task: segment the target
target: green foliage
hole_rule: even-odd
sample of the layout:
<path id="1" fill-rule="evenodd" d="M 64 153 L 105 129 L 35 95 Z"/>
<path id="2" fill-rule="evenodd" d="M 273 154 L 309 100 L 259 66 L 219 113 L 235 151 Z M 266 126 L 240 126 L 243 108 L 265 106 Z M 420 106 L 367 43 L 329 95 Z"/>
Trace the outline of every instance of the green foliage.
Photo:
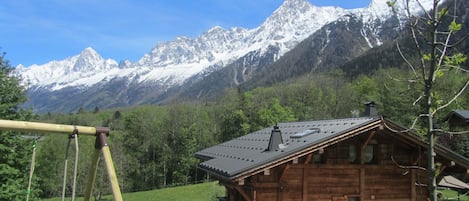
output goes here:
<path id="1" fill-rule="evenodd" d="M 460 31 L 462 28 L 462 24 L 458 23 L 457 23 L 454 21 L 453 20 L 450 24 L 448 29 L 450 30 L 448 31 L 455 32 Z"/>
<path id="2" fill-rule="evenodd" d="M 390 7 L 392 9 L 393 13 L 397 13 L 397 9 L 395 5 L 396 3 L 396 1 L 394 0 L 392 1 L 388 1 L 386 2 L 388 7 Z"/>
<path id="3" fill-rule="evenodd" d="M 251 129 L 251 125 L 248 118 L 245 114 L 243 110 L 239 109 L 237 109 L 233 111 L 222 116 L 222 125 L 221 127 L 222 131 L 220 141 L 226 141 L 248 134 Z"/>
<path id="4" fill-rule="evenodd" d="M 355 102 L 362 102 L 362 103 L 373 100 L 377 100 L 378 98 L 378 89 L 379 82 L 370 78 L 367 76 L 362 76 L 353 82 L 351 86 L 351 91 L 352 89 L 355 95 L 356 93 L 356 98 Z"/>
<path id="5" fill-rule="evenodd" d="M 0 200 L 22 200 L 26 197 L 27 189 L 27 179 L 30 172 L 24 171 L 29 169 L 29 150 L 26 148 L 29 148 L 27 141 L 22 139 L 18 136 L 13 133 L 4 131 L 5 132 L 0 132 Z M 37 193 L 37 190 L 33 190 L 33 195 Z"/>
<path id="6" fill-rule="evenodd" d="M 12 68 L 7 60 L 4 59 L 5 53 L 0 56 L 0 116 L 4 119 L 17 119 L 21 118 L 21 112 L 18 106 L 22 103 L 26 101 L 25 91 L 23 87 L 19 84 L 19 80 L 15 77 L 10 75 Z"/>
<path id="7" fill-rule="evenodd" d="M 466 62 L 467 60 L 467 56 L 461 53 L 456 53 L 456 54 L 449 56 L 445 56 L 444 60 L 444 64 L 447 66 L 451 67 L 458 66 Z"/>
<path id="8" fill-rule="evenodd" d="M 24 200 L 27 193 L 27 183 L 29 175 L 30 153 L 31 147 L 29 142 L 16 133 L 9 131 L 0 131 L 0 200 Z M 5 53 L 0 56 L 0 119 L 24 120 L 31 117 L 31 113 L 23 110 L 19 109 L 19 105 L 25 101 L 26 99 L 24 88 L 20 86 L 19 81 L 16 77 L 11 76 L 12 68 L 7 60 L 4 59 Z M 33 189 L 30 195 L 32 199 L 37 195 L 38 190 L 35 183 L 32 183 Z"/>

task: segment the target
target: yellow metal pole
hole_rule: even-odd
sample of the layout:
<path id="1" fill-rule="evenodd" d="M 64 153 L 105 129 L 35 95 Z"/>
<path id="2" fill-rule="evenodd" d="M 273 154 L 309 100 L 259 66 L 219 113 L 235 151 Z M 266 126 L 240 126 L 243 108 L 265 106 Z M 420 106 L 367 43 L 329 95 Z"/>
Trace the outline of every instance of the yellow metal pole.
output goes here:
<path id="1" fill-rule="evenodd" d="M 99 139 L 101 144 L 101 148 L 103 155 L 104 162 L 106 167 L 113 194 L 114 198 L 115 201 L 121 201 L 123 200 L 117 177 L 115 170 L 110 152 L 109 146 L 107 144 L 105 138 L 106 137 L 104 133 L 101 133 L 96 135 Z"/>
<path id="2" fill-rule="evenodd" d="M 78 129 L 80 135 L 85 135 L 96 136 L 96 128 L 94 127 L 79 126 L 59 124 L 42 123 L 36 122 L 19 121 L 7 120 L 0 120 L 0 130 L 13 130 L 22 131 L 37 132 L 56 133 L 60 133 L 70 135 L 76 129 Z"/>
<path id="3" fill-rule="evenodd" d="M 84 201 L 90 201 L 94 186 L 99 161 L 101 152 L 101 150 L 97 148 L 94 152 L 92 158 L 92 162 L 90 170 L 88 177 L 87 186 L 86 185 L 85 196 Z"/>
<path id="4" fill-rule="evenodd" d="M 101 127 L 92 127 L 69 125 L 34 122 L 21 121 L 5 120 L 0 120 L 0 130 L 11 130 L 31 132 L 59 133 L 68 135 L 77 131 L 77 129 L 80 135 L 96 136 L 96 150 L 93 155 L 92 168 L 93 169 L 89 171 L 93 171 L 88 180 L 88 185 L 86 189 L 85 200 L 89 200 L 91 196 L 94 183 L 96 175 L 97 164 L 99 160 L 99 150 L 101 149 L 111 185 L 111 186 L 115 201 L 123 201 L 115 170 L 109 148 L 106 142 L 106 135 L 109 135 L 109 128 Z"/>
<path id="5" fill-rule="evenodd" d="M 106 166 L 109 178 L 109 180 L 111 184 L 112 191 L 114 196 L 114 200 L 117 201 L 122 201 L 123 199 L 121 193 L 121 192 L 113 164 L 109 148 L 108 146 L 102 148 L 103 156 Z"/>

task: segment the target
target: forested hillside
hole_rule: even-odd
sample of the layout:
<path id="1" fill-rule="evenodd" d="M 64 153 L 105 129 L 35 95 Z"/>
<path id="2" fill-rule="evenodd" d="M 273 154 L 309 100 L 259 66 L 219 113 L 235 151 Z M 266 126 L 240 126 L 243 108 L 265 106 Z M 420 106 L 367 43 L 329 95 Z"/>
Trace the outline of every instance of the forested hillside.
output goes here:
<path id="1" fill-rule="evenodd" d="M 410 125 L 418 108 L 412 107 L 417 95 L 407 83 L 398 81 L 408 76 L 407 70 L 389 69 L 380 69 L 369 75 L 363 75 L 351 80 L 339 71 L 304 76 L 294 81 L 275 85 L 271 87 L 261 87 L 248 91 L 237 89 L 228 90 L 214 102 L 183 102 L 160 106 L 152 105 L 101 111 L 97 108 L 92 111 L 81 110 L 71 114 L 45 114 L 36 120 L 57 123 L 96 126 L 108 126 L 112 129 L 109 141 L 121 188 L 125 192 L 138 191 L 192 183 L 206 179 L 206 174 L 197 170 L 198 161 L 193 157 L 193 153 L 205 147 L 231 139 L 263 128 L 272 126 L 279 122 L 297 121 L 352 117 L 364 111 L 363 103 L 367 101 L 375 101 L 380 114 L 404 125 Z M 40 180 L 42 196 L 60 196 L 64 154 L 68 138 L 63 136 L 47 135 L 39 144 L 37 175 Z M 91 154 L 93 149 L 94 138 L 80 137 L 80 164 L 77 194 L 83 194 Z M 443 96 L 451 91 L 457 83 L 469 79 L 466 75 L 457 80 L 447 80 L 438 87 L 438 92 Z M 109 188 L 103 167 L 98 171 L 97 190 L 109 194 Z M 458 140 L 466 136 L 453 136 L 451 146 L 464 156 L 469 156 L 464 150 L 465 140 Z M 469 108 L 469 98 L 466 93 L 448 110 L 458 108 Z M 439 122 L 442 126 L 446 126 L 440 117 Z"/>

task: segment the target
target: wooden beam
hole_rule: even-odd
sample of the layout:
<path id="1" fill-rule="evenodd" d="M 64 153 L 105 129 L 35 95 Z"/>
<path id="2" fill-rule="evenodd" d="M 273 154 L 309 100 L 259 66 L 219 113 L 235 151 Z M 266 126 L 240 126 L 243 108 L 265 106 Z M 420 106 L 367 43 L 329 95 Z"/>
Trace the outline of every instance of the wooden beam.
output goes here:
<path id="1" fill-rule="evenodd" d="M 298 158 L 294 158 L 292 161 L 293 164 L 298 164 L 299 159 Z"/>
<path id="2" fill-rule="evenodd" d="M 365 168 L 362 166 L 360 169 L 360 173 L 359 180 L 360 182 L 359 186 L 360 190 L 359 189 L 360 193 L 360 200 L 365 200 L 365 179 L 366 181 L 365 174 L 366 176 L 365 172 Z"/>
<path id="3" fill-rule="evenodd" d="M 313 153 L 309 153 L 311 154 L 308 154 L 304 163 L 305 164 L 309 164 L 310 163 L 312 159 Z"/>
<path id="4" fill-rule="evenodd" d="M 246 201 L 253 201 L 253 199 L 243 190 L 245 189 L 243 189 L 239 186 L 238 186 L 233 187 L 237 190 Z"/>
<path id="5" fill-rule="evenodd" d="M 360 200 L 365 200 L 366 176 L 366 174 L 364 164 L 365 162 L 364 157 L 364 153 L 366 149 L 366 147 L 370 142 L 376 133 L 376 130 L 372 130 L 370 134 L 365 142 L 362 146 L 360 150 L 360 162 L 361 166 L 360 169 L 359 184 Z"/>
<path id="6" fill-rule="evenodd" d="M 373 137 L 376 133 L 376 132 L 374 129 L 368 137 L 364 144 L 362 145 L 361 150 L 362 151 L 364 151 L 366 147 L 369 143 Z"/>
<path id="7" fill-rule="evenodd" d="M 376 132 L 374 129 L 368 137 L 364 144 L 361 146 L 360 153 L 360 164 L 364 165 L 363 164 L 365 163 L 364 158 L 364 153 L 366 149 L 366 147 L 369 143 L 373 137 Z"/>
<path id="8" fill-rule="evenodd" d="M 265 169 L 263 173 L 263 174 L 267 176 L 270 175 L 270 169 Z"/>
<path id="9" fill-rule="evenodd" d="M 279 188 L 280 186 L 281 185 L 277 182 L 270 182 L 266 183 L 257 183 L 249 184 L 247 185 L 251 186 L 256 189 L 262 189 L 275 188 Z"/>
<path id="10" fill-rule="evenodd" d="M 290 167 L 290 166 L 288 163 L 283 169 L 281 173 L 279 178 L 279 182 L 281 182 L 283 178 L 285 175 L 285 174 Z"/>
<path id="11" fill-rule="evenodd" d="M 256 201 L 257 197 L 256 199 L 257 195 L 257 192 L 254 188 L 253 190 L 253 201 Z"/>

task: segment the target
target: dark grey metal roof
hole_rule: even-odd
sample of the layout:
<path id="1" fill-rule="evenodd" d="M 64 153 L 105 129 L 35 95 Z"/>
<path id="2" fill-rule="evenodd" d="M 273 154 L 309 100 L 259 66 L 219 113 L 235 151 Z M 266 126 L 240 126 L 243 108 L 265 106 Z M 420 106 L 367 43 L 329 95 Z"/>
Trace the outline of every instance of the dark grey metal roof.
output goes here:
<path id="1" fill-rule="evenodd" d="M 454 115 L 460 118 L 465 120 L 469 120 L 469 110 L 454 110 L 450 112 L 450 116 L 453 115 Z"/>
<path id="2" fill-rule="evenodd" d="M 354 118 L 316 121 L 285 123 L 280 123 L 278 126 L 282 133 L 283 142 L 276 151 L 266 151 L 273 127 L 266 128 L 256 132 L 207 148 L 196 153 L 196 158 L 209 159 L 199 165 L 200 168 L 224 178 L 233 178 L 246 171 L 263 166 L 274 161 L 281 159 L 305 149 L 318 145 L 331 139 L 342 135 L 352 130 L 363 126 L 380 119 L 380 117 L 364 117 L 360 118 Z M 301 137 L 302 133 L 306 134 Z"/>

